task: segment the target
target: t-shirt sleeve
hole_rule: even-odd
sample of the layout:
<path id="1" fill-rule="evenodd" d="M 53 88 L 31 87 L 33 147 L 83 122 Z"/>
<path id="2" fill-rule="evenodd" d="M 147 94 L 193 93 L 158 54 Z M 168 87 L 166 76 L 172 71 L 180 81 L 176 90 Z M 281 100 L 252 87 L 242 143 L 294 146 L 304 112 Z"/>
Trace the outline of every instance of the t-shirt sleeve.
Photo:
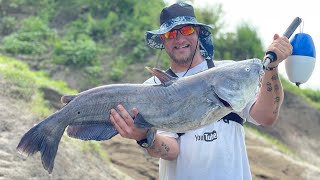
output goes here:
<path id="1" fill-rule="evenodd" d="M 169 137 L 178 138 L 179 137 L 177 133 L 170 132 L 159 130 L 158 129 L 157 134 L 158 134 Z"/>
<path id="2" fill-rule="evenodd" d="M 256 101 L 256 99 L 252 101 L 247 104 L 247 105 L 242 112 L 242 118 L 246 119 L 244 120 L 251 123 L 252 123 L 256 125 L 260 125 L 255 119 L 251 117 L 250 112 L 250 110 L 253 105 Z"/>

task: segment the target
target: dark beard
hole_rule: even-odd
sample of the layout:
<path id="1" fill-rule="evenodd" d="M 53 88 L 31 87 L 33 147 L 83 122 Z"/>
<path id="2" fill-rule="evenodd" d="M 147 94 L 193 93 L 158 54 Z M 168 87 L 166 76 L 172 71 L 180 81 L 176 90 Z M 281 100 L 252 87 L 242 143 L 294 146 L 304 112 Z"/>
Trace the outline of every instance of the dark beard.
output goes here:
<path id="1" fill-rule="evenodd" d="M 189 54 L 191 55 L 186 58 L 181 59 L 177 59 L 174 55 L 170 55 L 170 58 L 177 64 L 181 64 L 179 65 L 184 64 L 189 64 L 192 60 L 192 54 Z"/>
<path id="2" fill-rule="evenodd" d="M 177 58 L 174 54 L 169 54 L 168 52 L 168 54 L 173 61 L 177 64 L 181 64 L 179 65 L 186 64 L 190 64 L 192 61 L 194 57 L 195 51 L 197 49 L 193 49 L 190 54 L 186 57 L 181 58 Z"/>

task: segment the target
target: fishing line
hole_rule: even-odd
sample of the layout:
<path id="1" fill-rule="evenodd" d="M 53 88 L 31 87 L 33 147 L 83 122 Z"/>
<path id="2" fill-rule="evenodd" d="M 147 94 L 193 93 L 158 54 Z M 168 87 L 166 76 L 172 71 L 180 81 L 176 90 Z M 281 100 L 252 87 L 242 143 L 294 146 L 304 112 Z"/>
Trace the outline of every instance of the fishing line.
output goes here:
<path id="1" fill-rule="evenodd" d="M 300 33 L 302 33 L 304 28 L 304 20 L 302 18 L 302 22 L 301 20 L 302 24 L 300 26 Z"/>
<path id="2" fill-rule="evenodd" d="M 158 65 L 159 67 L 159 63 L 160 57 L 162 53 L 162 50 L 165 48 L 161 48 L 159 55 L 157 57 L 155 67 L 158 68 L 159 68 Z M 154 81 L 154 83 L 157 84 L 155 77 L 154 75 L 154 79 L 153 77 Z"/>
<path id="3" fill-rule="evenodd" d="M 158 67 L 159 65 L 160 57 L 162 53 L 163 48 L 161 48 L 160 52 L 157 57 L 155 67 L 158 68 L 160 67 Z"/>
<path id="4" fill-rule="evenodd" d="M 182 77 L 184 77 L 190 69 L 194 59 L 198 46 L 199 42 L 198 44 L 199 40 L 199 35 L 198 35 L 196 48 L 195 48 L 192 58 L 192 60 L 187 70 L 183 75 Z"/>

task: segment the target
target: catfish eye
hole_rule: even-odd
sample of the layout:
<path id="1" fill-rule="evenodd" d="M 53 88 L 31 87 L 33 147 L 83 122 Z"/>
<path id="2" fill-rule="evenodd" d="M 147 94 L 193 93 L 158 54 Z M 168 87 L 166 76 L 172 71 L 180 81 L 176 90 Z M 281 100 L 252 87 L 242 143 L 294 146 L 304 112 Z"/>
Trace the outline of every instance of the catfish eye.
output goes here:
<path id="1" fill-rule="evenodd" d="M 245 70 L 247 72 L 251 71 L 250 70 L 250 67 L 246 67 Z"/>

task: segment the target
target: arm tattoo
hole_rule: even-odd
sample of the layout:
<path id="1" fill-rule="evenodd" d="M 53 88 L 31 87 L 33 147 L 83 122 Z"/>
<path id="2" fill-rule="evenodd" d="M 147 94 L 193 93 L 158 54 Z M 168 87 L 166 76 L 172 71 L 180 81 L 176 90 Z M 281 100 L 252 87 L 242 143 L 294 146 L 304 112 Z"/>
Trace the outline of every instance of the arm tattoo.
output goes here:
<path id="1" fill-rule="evenodd" d="M 161 146 L 163 147 L 166 152 L 169 152 L 170 149 L 168 145 L 163 142 Z"/>
<path id="2" fill-rule="evenodd" d="M 267 82 L 266 86 L 267 84 L 267 91 L 271 92 L 272 90 L 272 86 L 270 82 Z"/>
<path id="3" fill-rule="evenodd" d="M 164 151 L 163 153 L 162 151 L 161 157 L 166 156 L 167 156 L 168 151 L 169 153 L 170 147 L 168 145 L 163 142 L 162 142 L 161 146 Z"/>
<path id="4" fill-rule="evenodd" d="M 271 92 L 273 88 L 272 89 L 272 84 L 269 82 L 267 82 L 266 86 L 267 84 L 267 91 Z M 272 76 L 271 79 L 273 81 L 275 81 L 279 79 L 279 78 L 278 74 L 276 74 Z M 280 85 L 276 84 L 274 86 L 274 91 L 278 91 L 279 90 L 279 86 Z"/>
<path id="5" fill-rule="evenodd" d="M 166 143 L 162 142 L 161 146 L 157 148 L 154 146 L 152 146 L 149 148 L 153 150 L 155 154 L 160 155 L 160 157 L 163 157 L 161 158 L 168 156 L 168 151 L 169 153 L 170 148 Z"/>
<path id="6" fill-rule="evenodd" d="M 280 90 L 278 89 L 280 89 L 278 84 L 275 84 L 274 87 L 274 91 L 276 91 L 276 92 Z"/>
<path id="7" fill-rule="evenodd" d="M 280 99 L 280 97 L 275 97 L 274 100 L 275 106 L 275 110 L 274 108 L 273 114 L 277 114 L 278 112 L 279 105 Z"/>
<path id="8" fill-rule="evenodd" d="M 271 79 L 273 81 L 280 79 L 279 78 L 278 74 L 276 74 L 272 76 Z"/>
<path id="9" fill-rule="evenodd" d="M 274 81 L 278 80 L 279 78 L 278 74 L 276 74 L 272 76 L 271 80 Z M 280 87 L 279 88 L 279 84 L 275 84 L 274 87 L 274 91 L 279 91 Z"/>
<path id="10" fill-rule="evenodd" d="M 266 85 L 267 90 L 268 92 L 272 92 L 272 91 L 276 93 L 279 92 L 280 88 L 280 86 L 277 81 L 279 80 L 279 78 L 278 73 L 274 75 L 271 78 L 271 82 L 267 82 Z M 277 96 L 274 99 L 274 106 L 275 104 L 273 114 L 278 114 L 278 112 L 280 105 L 280 97 L 275 94 L 273 94 Z"/>

